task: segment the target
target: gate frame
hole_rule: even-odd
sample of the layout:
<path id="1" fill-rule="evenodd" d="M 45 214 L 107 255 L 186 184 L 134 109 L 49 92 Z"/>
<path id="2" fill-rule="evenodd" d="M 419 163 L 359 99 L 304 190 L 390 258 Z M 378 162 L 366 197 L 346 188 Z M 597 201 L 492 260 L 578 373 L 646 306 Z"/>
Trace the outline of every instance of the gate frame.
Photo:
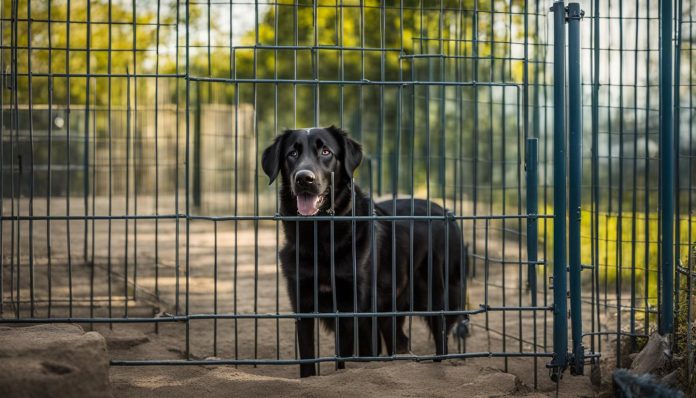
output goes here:
<path id="1" fill-rule="evenodd" d="M 583 268 L 596 268 L 598 264 L 583 267 L 580 261 L 580 236 L 582 164 L 582 121 L 579 23 L 585 14 L 576 1 L 565 7 L 563 0 L 554 1 L 551 11 L 554 15 L 554 54 L 553 58 L 554 82 L 554 103 L 562 105 L 554 107 L 554 254 L 553 286 L 554 294 L 554 358 L 547 366 L 551 369 L 551 379 L 558 382 L 565 368 L 571 366 L 571 375 L 583 375 L 585 357 L 592 359 L 599 357 L 597 353 L 585 354 L 582 342 L 581 283 L 580 273 Z M 673 28 L 673 3 L 664 0 L 660 3 L 659 78 L 660 101 L 659 140 L 660 160 L 659 199 L 660 229 L 659 244 L 661 257 L 658 282 L 661 286 L 658 316 L 659 335 L 666 336 L 671 346 L 674 329 L 674 263 L 678 247 L 674 246 L 675 222 L 675 198 L 673 190 L 675 183 L 676 150 L 678 146 L 674 123 L 674 99 L 678 92 L 673 86 L 674 65 L 672 52 Z M 566 22 L 568 26 L 568 103 L 566 108 L 565 79 Z M 572 352 L 568 353 L 568 316 L 572 319 Z M 569 164 L 568 197 L 566 202 L 566 160 Z M 568 158 L 566 158 L 566 110 L 568 114 Z M 566 287 L 566 272 L 569 272 L 570 290 Z M 597 90 L 596 82 L 593 82 L 593 98 Z M 570 311 L 568 314 L 566 298 L 570 300 Z M 597 149 L 593 148 L 593 160 Z M 566 215 L 569 223 L 566 231 Z M 598 144 L 593 138 L 593 147 Z M 593 126 L 596 117 L 593 112 Z M 569 252 L 567 257 L 566 244 Z"/>

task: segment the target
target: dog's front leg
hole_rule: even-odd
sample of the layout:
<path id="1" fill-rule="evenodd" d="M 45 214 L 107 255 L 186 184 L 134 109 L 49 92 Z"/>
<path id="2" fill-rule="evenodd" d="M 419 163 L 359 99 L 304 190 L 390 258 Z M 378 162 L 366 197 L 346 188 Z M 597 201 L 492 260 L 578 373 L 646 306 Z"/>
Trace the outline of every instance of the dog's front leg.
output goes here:
<path id="1" fill-rule="evenodd" d="M 297 327 L 299 350 L 301 359 L 315 359 L 314 338 L 314 318 L 302 318 L 297 321 Z M 316 375 L 315 363 L 302 363 L 300 366 L 300 373 L 301 377 L 307 377 Z"/>
<path id="2" fill-rule="evenodd" d="M 339 344 L 338 355 L 344 358 L 353 356 L 354 350 L 354 324 L 352 318 L 341 318 L 339 321 Z M 338 361 L 337 366 L 338 369 L 345 369 L 345 361 Z"/>
<path id="3" fill-rule="evenodd" d="M 381 340 L 378 327 L 373 327 L 373 323 L 378 326 L 378 322 L 376 318 L 369 318 L 363 317 L 359 319 L 359 339 L 358 346 L 359 356 L 363 357 L 378 356 L 381 351 Z"/>
<path id="4" fill-rule="evenodd" d="M 307 360 L 315 358 L 314 343 L 314 318 L 301 317 L 296 320 L 296 326 L 297 342 L 299 349 L 300 359 Z M 293 312 L 298 313 L 312 313 L 314 305 L 310 294 L 309 298 L 301 296 L 299 293 L 307 293 L 311 292 L 311 285 L 304 281 L 299 282 L 295 279 L 289 276 L 287 286 Z M 316 375 L 315 363 L 300 363 L 300 377 L 307 377 Z"/>

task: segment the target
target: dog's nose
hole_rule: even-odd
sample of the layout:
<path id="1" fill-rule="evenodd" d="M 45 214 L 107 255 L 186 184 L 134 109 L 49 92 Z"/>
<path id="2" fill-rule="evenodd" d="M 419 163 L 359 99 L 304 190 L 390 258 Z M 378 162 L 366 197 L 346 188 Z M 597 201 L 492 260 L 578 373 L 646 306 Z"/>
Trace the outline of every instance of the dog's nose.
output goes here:
<path id="1" fill-rule="evenodd" d="M 296 184 L 300 185 L 301 186 L 305 186 L 313 184 L 316 178 L 315 174 L 312 172 L 308 170 L 301 170 L 296 173 L 295 178 Z"/>

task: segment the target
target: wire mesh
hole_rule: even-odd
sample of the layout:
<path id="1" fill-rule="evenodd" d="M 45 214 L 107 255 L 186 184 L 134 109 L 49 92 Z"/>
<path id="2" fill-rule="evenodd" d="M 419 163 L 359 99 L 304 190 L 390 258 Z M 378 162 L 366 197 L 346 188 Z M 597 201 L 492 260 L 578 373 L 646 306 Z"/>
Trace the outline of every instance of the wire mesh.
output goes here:
<path id="1" fill-rule="evenodd" d="M 690 261 L 691 224 L 689 194 L 692 184 L 688 163 L 692 120 L 685 105 L 692 94 L 688 81 L 692 72 L 687 61 L 692 36 L 682 34 L 694 10 L 680 2 L 673 3 L 674 86 L 674 150 L 675 178 L 674 187 L 665 188 L 662 177 L 660 133 L 662 113 L 660 101 L 661 77 L 664 71 L 660 66 L 660 6 L 649 2 L 601 4 L 592 1 L 589 17 L 592 22 L 582 25 L 584 41 L 581 58 L 592 65 L 583 69 L 583 109 L 584 131 L 583 160 L 585 171 L 583 186 L 583 205 L 582 234 L 582 260 L 586 270 L 583 274 L 583 314 L 591 314 L 590 330 L 584 334 L 591 352 L 601 352 L 618 367 L 627 367 L 630 360 L 625 353 L 637 351 L 656 330 L 661 316 L 663 291 L 661 214 L 665 201 L 673 201 L 675 208 L 674 248 L 676 313 L 675 352 L 685 357 L 684 369 L 693 367 L 693 345 L 689 342 L 691 317 L 684 309 L 690 296 L 687 265 Z M 691 372 L 685 372 L 686 386 L 691 384 Z"/>
<path id="2" fill-rule="evenodd" d="M 506 371 L 511 357 L 551 358 L 553 292 L 549 281 L 553 244 L 553 127 L 552 18 L 546 2 L 444 0 L 436 1 L 188 1 L 16 1 L 4 1 L 0 10 L 2 93 L 0 97 L 2 229 L 1 322 L 78 322 L 93 326 L 143 322 L 182 341 L 182 359 L 145 358 L 111 361 L 116 365 L 228 363 L 246 365 L 338 362 L 337 338 L 317 327 L 315 359 L 300 359 L 294 325 L 298 318 L 405 317 L 412 355 L 340 356 L 344 361 L 500 357 Z M 583 158 L 581 241 L 583 326 L 588 360 L 612 350 L 620 367 L 625 336 L 634 350 L 656 324 L 660 299 L 658 204 L 659 199 L 658 4 L 649 2 L 599 4 L 587 2 L 581 26 Z M 426 311 L 292 312 L 278 253 L 284 243 L 283 222 L 302 223 L 442 221 L 455 220 L 470 251 L 465 308 L 435 313 Z M 364 148 L 366 157 L 354 180 L 372 199 L 395 203 L 398 197 L 419 197 L 448 209 L 452 216 L 339 216 L 327 214 L 304 218 L 279 214 L 278 184 L 269 185 L 260 169 L 262 152 L 283 129 L 333 125 L 344 127 Z M 675 14 L 676 247 L 677 319 L 692 323 L 691 186 L 693 9 L 677 0 Z M 435 355 L 423 325 L 411 319 L 418 315 L 470 315 L 473 335 L 466 344 L 453 338 L 448 355 Z M 528 203 L 530 170 L 539 172 L 538 212 Z M 690 370 L 693 366 L 693 332 L 688 325 L 683 342 Z M 538 138 L 538 166 L 528 163 L 527 138 Z M 317 236 L 314 245 L 338 238 Z"/>

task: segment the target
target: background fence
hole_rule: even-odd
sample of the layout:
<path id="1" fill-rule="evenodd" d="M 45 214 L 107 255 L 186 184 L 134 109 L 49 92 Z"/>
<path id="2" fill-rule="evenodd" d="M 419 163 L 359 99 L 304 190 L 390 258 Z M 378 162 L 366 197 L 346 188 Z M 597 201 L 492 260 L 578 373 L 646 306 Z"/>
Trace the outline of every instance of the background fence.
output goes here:
<path id="1" fill-rule="evenodd" d="M 418 196 L 440 204 L 455 212 L 472 252 L 468 298 L 473 332 L 488 336 L 456 347 L 460 357 L 500 356 L 507 370 L 509 357 L 532 357 L 537 375 L 539 357 L 553 357 L 553 215 L 566 217 L 554 205 L 554 169 L 565 162 L 554 161 L 554 110 L 566 108 L 554 100 L 553 17 L 549 2 L 444 0 L 438 1 L 196 2 L 42 1 L 3 1 L 0 20 L 2 198 L 2 322 L 152 323 L 186 342 L 182 361 L 244 364 L 295 363 L 294 323 L 279 270 L 277 248 L 284 242 L 277 217 L 277 191 L 258 170 L 260 151 L 284 128 L 337 124 L 365 145 L 367 158 L 356 178 L 374 197 Z M 660 101 L 660 53 L 666 41 L 660 39 L 660 7 L 656 2 L 584 2 L 580 33 L 580 91 L 581 149 L 571 143 L 568 153 L 581 153 L 581 220 L 579 224 L 580 301 L 587 361 L 597 364 L 597 354 L 613 353 L 620 367 L 626 351 L 638 349 L 661 315 L 661 201 L 674 199 L 674 240 L 676 324 L 675 349 L 684 351 L 690 376 L 693 368 L 692 256 L 693 18 L 692 5 L 678 0 L 665 6 L 672 10 L 673 77 L 675 187 L 661 186 Z M 418 323 L 408 323 L 414 356 L 430 356 L 423 331 Z M 332 339 L 322 333 L 318 361 L 334 361 Z M 113 364 L 178 363 L 145 357 Z M 529 145 L 538 148 L 538 163 L 529 161 Z"/>

